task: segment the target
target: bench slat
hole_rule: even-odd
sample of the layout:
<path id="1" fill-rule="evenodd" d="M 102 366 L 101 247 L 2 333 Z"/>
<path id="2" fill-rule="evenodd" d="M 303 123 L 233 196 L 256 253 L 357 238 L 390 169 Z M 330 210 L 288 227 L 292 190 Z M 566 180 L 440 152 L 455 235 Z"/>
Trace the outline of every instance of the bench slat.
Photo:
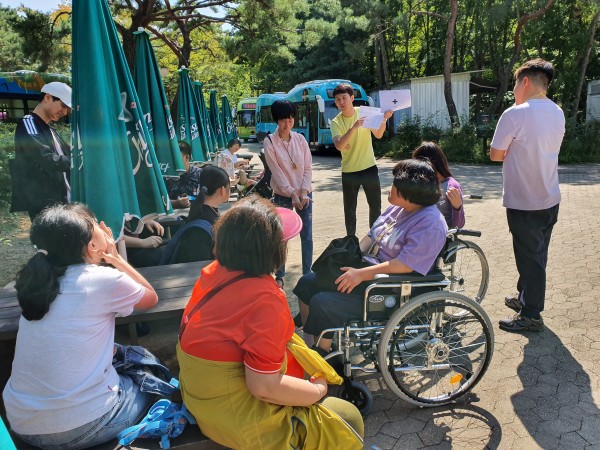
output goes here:
<path id="1" fill-rule="evenodd" d="M 157 306 L 149 310 L 143 311 L 136 311 L 128 317 L 116 317 L 116 324 L 128 324 L 136 322 L 156 320 L 175 317 L 180 317 L 188 301 L 194 286 L 201 273 L 202 268 L 212 261 L 195 262 L 143 268 L 138 270 L 156 290 L 159 299 Z M 12 339 L 16 337 L 21 312 L 16 295 L 13 282 L 0 290 L 0 340 Z"/>

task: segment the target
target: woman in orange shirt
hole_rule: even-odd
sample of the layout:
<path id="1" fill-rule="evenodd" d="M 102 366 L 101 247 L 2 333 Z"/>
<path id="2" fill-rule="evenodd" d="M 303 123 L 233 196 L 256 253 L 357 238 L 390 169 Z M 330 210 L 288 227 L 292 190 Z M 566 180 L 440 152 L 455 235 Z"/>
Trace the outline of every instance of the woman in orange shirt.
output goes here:
<path id="1" fill-rule="evenodd" d="M 361 449 L 364 427 L 358 410 L 348 402 L 335 398 L 328 398 L 319 403 L 327 393 L 326 379 L 320 377 L 310 381 L 286 375 L 286 344 L 294 334 L 294 325 L 284 292 L 279 288 L 271 274 L 285 262 L 287 240 L 299 233 L 302 224 L 296 213 L 284 208 L 276 208 L 267 200 L 252 196 L 237 203 L 215 223 L 216 261 L 204 268 L 184 313 L 177 352 L 180 369 L 180 384 L 184 403 L 196 418 L 203 433 L 220 444 L 237 449 L 294 448 L 327 449 L 332 448 Z"/>

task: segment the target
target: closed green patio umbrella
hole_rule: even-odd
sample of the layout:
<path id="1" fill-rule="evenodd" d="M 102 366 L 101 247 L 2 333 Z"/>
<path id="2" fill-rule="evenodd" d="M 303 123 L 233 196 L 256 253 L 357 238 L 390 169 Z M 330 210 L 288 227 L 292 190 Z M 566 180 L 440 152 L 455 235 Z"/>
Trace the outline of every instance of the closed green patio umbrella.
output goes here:
<path id="1" fill-rule="evenodd" d="M 111 229 L 115 237 L 121 237 L 124 220 L 139 218 L 172 212 L 164 182 L 160 172 L 151 139 L 146 126 L 132 79 L 106 0 L 73 1 L 72 66 L 73 106 L 72 129 L 73 156 L 71 175 L 72 200 L 86 203 Z"/>
<path id="2" fill-rule="evenodd" d="M 210 90 L 209 105 L 209 114 L 211 122 L 219 149 L 225 149 L 227 143 L 225 140 L 224 125 L 223 127 L 222 118 L 219 109 L 217 98 L 217 90 Z"/>
<path id="3" fill-rule="evenodd" d="M 135 34 L 135 54 L 133 80 L 140 102 L 140 106 L 146 120 L 146 124 L 151 135 L 162 175 L 174 177 L 185 171 L 185 169 L 177 141 L 175 127 L 172 119 L 168 101 L 165 92 L 157 61 L 149 39 L 149 35 L 144 29 L 139 29 Z"/>
<path id="4" fill-rule="evenodd" d="M 177 115 L 177 124 L 178 138 L 183 141 L 187 142 L 192 147 L 192 162 L 202 162 L 210 160 L 208 140 L 205 136 L 205 128 L 203 124 L 202 112 L 198 100 L 195 95 L 189 75 L 189 69 L 182 67 L 179 70 L 179 83 L 177 95 L 178 114 Z"/>
<path id="5" fill-rule="evenodd" d="M 202 113 L 203 121 L 205 129 L 205 133 L 209 147 L 210 151 L 214 153 L 218 150 L 218 146 L 216 140 L 215 134 L 210 120 L 208 108 L 207 108 L 203 92 L 203 83 L 199 81 L 195 81 L 193 84 L 193 88 L 195 93 Z"/>
<path id="6" fill-rule="evenodd" d="M 230 140 L 238 137 L 237 128 L 234 121 L 232 109 L 231 109 L 227 95 L 222 95 L 222 114 L 223 122 L 225 137 L 225 141 L 228 142 Z"/>

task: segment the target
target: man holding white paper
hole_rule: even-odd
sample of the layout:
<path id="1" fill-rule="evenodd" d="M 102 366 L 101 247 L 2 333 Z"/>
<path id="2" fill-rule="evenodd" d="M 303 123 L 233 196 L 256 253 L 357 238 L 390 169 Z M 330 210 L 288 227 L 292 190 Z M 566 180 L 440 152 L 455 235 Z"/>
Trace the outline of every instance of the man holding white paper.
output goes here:
<path id="1" fill-rule="evenodd" d="M 351 85 L 344 83 L 337 86 L 333 92 L 335 103 L 340 112 L 331 122 L 330 127 L 335 147 L 342 153 L 342 181 L 345 223 L 347 235 L 356 235 L 356 212 L 358 193 L 362 185 L 369 207 L 369 226 L 372 226 L 381 213 L 381 188 L 372 144 L 371 133 L 378 139 L 383 136 L 387 121 L 392 115 L 394 111 L 388 111 L 384 113 L 378 128 L 364 128 L 365 118 L 359 115 L 360 108 L 353 106 L 354 90 Z"/>

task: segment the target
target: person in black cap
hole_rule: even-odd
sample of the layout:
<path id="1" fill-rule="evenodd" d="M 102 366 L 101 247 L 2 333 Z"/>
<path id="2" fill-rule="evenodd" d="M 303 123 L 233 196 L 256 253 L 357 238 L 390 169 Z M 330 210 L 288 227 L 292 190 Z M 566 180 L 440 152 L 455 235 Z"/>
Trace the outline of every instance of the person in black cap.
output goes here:
<path id="1" fill-rule="evenodd" d="M 68 113 L 71 108 L 71 88 L 63 82 L 50 82 L 42 87 L 39 102 L 33 112 L 19 120 L 15 134 L 15 159 L 9 162 L 12 180 L 12 195 L 11 212 L 20 211 L 27 211 L 32 221 L 43 208 L 56 203 L 67 203 L 70 198 L 69 178 L 71 163 L 71 157 L 69 145 L 63 141 L 55 129 L 50 126 L 50 122 L 55 122 Z"/>

